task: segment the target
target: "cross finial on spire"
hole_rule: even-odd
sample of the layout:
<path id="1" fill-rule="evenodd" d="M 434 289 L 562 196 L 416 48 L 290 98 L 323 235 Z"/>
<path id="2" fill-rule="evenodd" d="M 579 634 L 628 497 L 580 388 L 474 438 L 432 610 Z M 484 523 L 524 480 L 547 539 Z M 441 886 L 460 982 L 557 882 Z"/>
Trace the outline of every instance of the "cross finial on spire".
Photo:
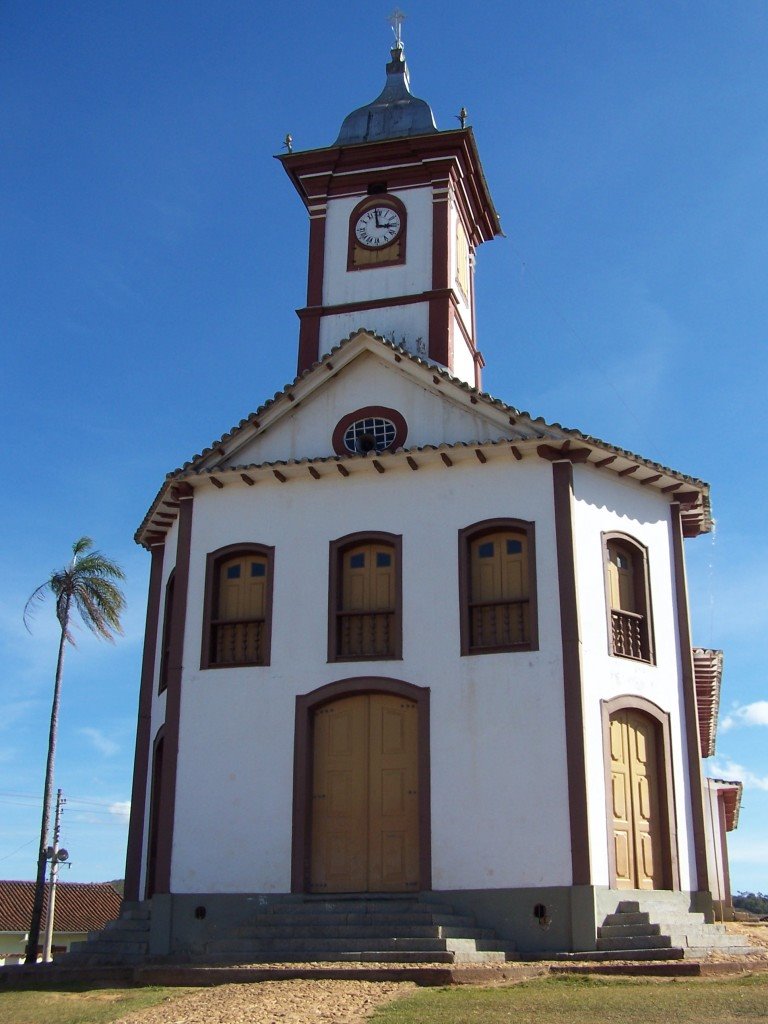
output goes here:
<path id="1" fill-rule="evenodd" d="M 407 16 L 398 8 L 396 8 L 388 20 L 392 28 L 395 38 L 395 49 L 403 49 L 402 36 L 402 24 Z"/>

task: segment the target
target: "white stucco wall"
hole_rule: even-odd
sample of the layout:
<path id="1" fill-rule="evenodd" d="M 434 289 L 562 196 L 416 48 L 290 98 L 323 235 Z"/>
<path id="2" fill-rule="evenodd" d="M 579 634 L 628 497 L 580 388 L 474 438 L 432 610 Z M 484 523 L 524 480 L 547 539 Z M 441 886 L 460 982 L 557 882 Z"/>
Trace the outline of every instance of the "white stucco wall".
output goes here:
<path id="1" fill-rule="evenodd" d="M 365 329 L 399 345 L 420 358 L 426 358 L 428 350 L 429 310 L 427 302 L 415 302 L 398 306 L 386 306 L 354 312 L 336 314 L 323 317 L 320 323 L 319 353 L 322 357 L 343 340 L 359 329 Z M 387 273 L 387 268 L 380 268 L 377 273 Z"/>
<path id="2" fill-rule="evenodd" d="M 289 888 L 295 696 L 332 681 L 363 674 L 394 677 L 431 689 L 431 753 L 433 884 L 436 889 L 570 884 L 570 857 L 560 639 L 550 466 L 537 461 L 514 464 L 506 460 L 469 470 L 423 467 L 418 473 L 356 474 L 338 485 L 326 480 L 196 491 L 185 650 L 172 885 L 174 891 L 284 891 Z M 536 521 L 540 651 L 459 657 L 458 529 L 491 516 L 511 516 Z M 361 529 L 403 533 L 403 661 L 336 664 L 326 663 L 329 540 Z M 275 545 L 272 666 L 259 668 L 199 670 L 205 553 L 241 539 Z"/>
<path id="3" fill-rule="evenodd" d="M 469 383 L 472 387 L 476 387 L 475 361 L 463 335 L 456 324 L 454 329 L 453 340 L 453 365 L 452 374 L 458 378 Z"/>
<path id="4" fill-rule="evenodd" d="M 471 302 L 471 291 L 473 275 L 470 271 L 470 293 L 465 295 L 458 283 L 457 236 L 457 223 L 460 217 L 455 202 L 452 198 L 449 208 L 449 257 L 450 261 L 449 272 L 449 284 L 454 290 L 457 302 L 457 311 L 470 335 L 472 334 Z M 473 260 L 471 245 L 468 240 L 470 255 L 470 264 Z"/>
<path id="5" fill-rule="evenodd" d="M 674 792 L 678 821 L 677 838 L 681 888 L 688 889 L 695 874 L 685 737 L 680 651 L 678 642 L 669 503 L 660 493 L 588 467 L 576 466 L 574 473 L 574 536 L 577 553 L 577 584 L 581 631 L 589 808 L 590 849 L 595 884 L 609 884 L 608 852 L 609 836 L 607 823 L 601 701 L 630 693 L 650 700 L 670 715 Z M 652 665 L 610 655 L 607 617 L 602 532 L 619 531 L 631 536 L 647 547 L 656 663 Z"/>

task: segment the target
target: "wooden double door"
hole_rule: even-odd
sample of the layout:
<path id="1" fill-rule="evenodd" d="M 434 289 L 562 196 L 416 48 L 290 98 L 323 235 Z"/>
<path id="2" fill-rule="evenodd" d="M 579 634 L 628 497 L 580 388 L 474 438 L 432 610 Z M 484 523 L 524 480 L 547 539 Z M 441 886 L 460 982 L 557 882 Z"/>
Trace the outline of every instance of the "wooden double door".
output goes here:
<path id="1" fill-rule="evenodd" d="M 610 719 L 611 788 L 613 815 L 613 847 L 617 888 L 649 890 L 662 888 L 666 886 L 665 849 L 663 829 L 660 769 L 660 745 L 656 726 L 652 719 L 641 712 L 628 709 L 613 714 Z"/>
<path id="2" fill-rule="evenodd" d="M 310 890 L 314 892 L 415 892 L 419 886 L 418 759 L 418 706 L 412 701 L 394 695 L 372 693 L 345 697 L 319 707 L 313 715 L 313 745 Z"/>

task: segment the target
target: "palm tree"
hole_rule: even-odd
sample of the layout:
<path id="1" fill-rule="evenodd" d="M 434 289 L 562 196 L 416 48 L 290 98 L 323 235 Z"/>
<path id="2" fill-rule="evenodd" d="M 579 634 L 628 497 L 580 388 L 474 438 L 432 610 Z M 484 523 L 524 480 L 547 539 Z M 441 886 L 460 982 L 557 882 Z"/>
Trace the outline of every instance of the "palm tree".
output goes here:
<path id="1" fill-rule="evenodd" d="M 44 897 L 48 839 L 54 778 L 54 768 L 63 663 L 66 643 L 75 644 L 71 631 L 72 617 L 75 610 L 86 627 L 98 636 L 112 642 L 114 633 L 122 633 L 120 615 L 125 605 L 124 595 L 115 582 L 125 579 L 123 569 L 100 552 L 92 550 L 93 542 L 89 537 L 82 537 L 73 544 L 71 562 L 64 568 L 55 572 L 32 593 L 25 606 L 24 619 L 27 629 L 34 605 L 51 593 L 55 599 L 60 632 L 50 724 L 38 862 L 33 907 L 25 958 L 25 964 L 36 963 Z"/>

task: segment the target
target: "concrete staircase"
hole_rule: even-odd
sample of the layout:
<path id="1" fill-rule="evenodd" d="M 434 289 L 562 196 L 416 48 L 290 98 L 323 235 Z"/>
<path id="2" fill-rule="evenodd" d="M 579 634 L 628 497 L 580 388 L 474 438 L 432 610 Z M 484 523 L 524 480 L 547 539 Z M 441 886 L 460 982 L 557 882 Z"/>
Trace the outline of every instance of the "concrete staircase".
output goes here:
<path id="1" fill-rule="evenodd" d="M 654 901 L 653 894 L 642 900 L 644 909 L 640 910 L 640 901 L 630 900 L 620 902 L 615 912 L 607 915 L 598 930 L 597 954 L 581 954 L 583 958 L 602 959 L 653 960 L 695 958 L 705 957 L 710 951 L 716 949 L 723 952 L 740 954 L 749 953 L 751 949 L 745 937 L 727 933 L 723 925 L 707 924 L 703 915 L 675 905 L 669 898 Z"/>
<path id="2" fill-rule="evenodd" d="M 442 963 L 500 963 L 519 958 L 513 945 L 499 940 L 492 929 L 479 928 L 473 917 L 459 915 L 447 904 L 429 902 L 415 897 L 342 897 L 337 898 L 287 897 L 260 908 L 247 925 L 230 929 L 226 937 L 208 941 L 203 952 L 193 957 L 196 962 L 222 963 L 309 962 Z"/>
<path id="3" fill-rule="evenodd" d="M 69 952 L 55 958 L 57 963 L 68 967 L 142 964 L 147 961 L 149 946 L 150 915 L 149 904 L 131 903 L 124 903 L 120 918 L 110 922 L 100 931 L 90 932 L 87 940 L 72 943 Z"/>

